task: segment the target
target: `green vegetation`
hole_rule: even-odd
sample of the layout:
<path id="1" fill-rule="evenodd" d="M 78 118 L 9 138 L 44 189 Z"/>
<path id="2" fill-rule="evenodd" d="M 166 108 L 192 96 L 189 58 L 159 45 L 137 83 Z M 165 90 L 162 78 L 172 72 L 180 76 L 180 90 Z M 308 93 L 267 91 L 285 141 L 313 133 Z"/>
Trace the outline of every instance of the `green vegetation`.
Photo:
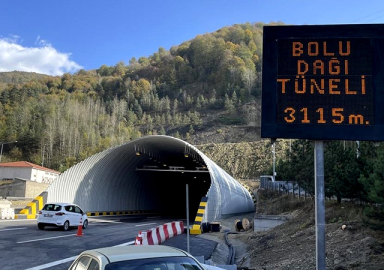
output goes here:
<path id="1" fill-rule="evenodd" d="M 122 61 L 113 66 L 102 65 L 98 70 L 81 70 L 74 74 L 65 74 L 60 77 L 21 72 L 0 73 L 0 140 L 5 141 L 19 140 L 18 145 L 6 145 L 3 161 L 25 160 L 63 171 L 84 159 L 107 148 L 145 135 L 164 134 L 188 140 L 192 139 L 195 132 L 201 132 L 207 127 L 233 125 L 246 125 L 251 121 L 261 121 L 250 118 L 242 108 L 248 104 L 256 104 L 260 98 L 261 88 L 260 76 L 261 68 L 262 33 L 263 23 L 250 24 L 246 23 L 223 28 L 213 33 L 205 34 L 167 50 L 161 48 L 151 56 L 130 59 L 128 66 Z"/>
<path id="2" fill-rule="evenodd" d="M 364 202 L 366 205 L 364 212 L 364 221 L 368 224 L 375 228 L 384 229 L 384 145 L 371 142 L 359 142 L 331 141 L 325 143 L 324 149 L 325 193 L 326 197 L 331 198 L 336 198 L 337 203 L 341 203 L 342 199 L 347 199 L 351 201 Z M 311 142 L 304 140 L 293 140 L 291 148 L 287 149 L 283 157 L 278 160 L 276 170 L 278 171 L 277 180 L 288 180 L 296 182 L 310 193 L 314 194 L 314 150 Z"/>
<path id="3" fill-rule="evenodd" d="M 271 172 L 272 155 L 269 141 L 260 140 L 259 134 L 255 134 L 252 141 L 245 137 L 245 133 L 235 132 L 241 126 L 246 133 L 258 133 L 260 129 L 261 93 L 262 23 L 246 23 L 223 28 L 215 32 L 198 36 L 168 50 L 161 48 L 151 56 L 130 59 L 128 66 L 122 61 L 113 66 L 103 65 L 95 70 L 81 70 L 74 74 L 66 74 L 57 77 L 25 72 L 10 72 L 0 73 L 0 141 L 18 141 L 18 144 L 5 144 L 2 162 L 23 160 L 42 165 L 62 172 L 91 155 L 142 136 L 159 134 L 177 137 L 197 145 L 199 149 L 236 178 L 251 179 Z M 357 153 L 356 142 L 327 142 L 325 148 L 326 196 L 337 198 L 338 203 L 343 199 L 358 200 L 369 203 L 365 213 L 366 220 L 379 227 L 383 226 L 384 176 L 384 145 L 376 146 L 371 142 L 361 142 Z M 312 194 L 314 189 L 313 147 L 310 142 L 302 140 L 278 140 L 276 147 L 277 155 L 277 180 L 293 180 Z M 222 143 L 234 141 L 241 143 Z M 210 137 L 205 139 L 210 131 Z"/>

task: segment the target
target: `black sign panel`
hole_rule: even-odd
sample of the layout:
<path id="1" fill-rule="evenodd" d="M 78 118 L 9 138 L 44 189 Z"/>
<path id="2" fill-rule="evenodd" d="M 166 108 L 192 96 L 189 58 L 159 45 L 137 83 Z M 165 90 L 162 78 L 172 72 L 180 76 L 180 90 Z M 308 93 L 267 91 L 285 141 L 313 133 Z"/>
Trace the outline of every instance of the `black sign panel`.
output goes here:
<path id="1" fill-rule="evenodd" d="M 384 25 L 329 25 L 325 26 L 264 26 L 263 63 L 262 137 L 273 138 L 297 138 L 319 140 L 365 140 L 380 141 L 384 139 L 384 70 Z"/>

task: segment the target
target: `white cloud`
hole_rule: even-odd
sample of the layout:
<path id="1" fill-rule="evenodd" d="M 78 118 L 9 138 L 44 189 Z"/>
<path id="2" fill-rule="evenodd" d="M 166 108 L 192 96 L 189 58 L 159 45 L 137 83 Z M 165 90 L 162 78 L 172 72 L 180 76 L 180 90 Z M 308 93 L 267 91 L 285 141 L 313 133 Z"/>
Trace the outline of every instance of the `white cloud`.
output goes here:
<path id="1" fill-rule="evenodd" d="M 83 68 L 75 62 L 69 59 L 71 54 L 69 53 L 60 53 L 48 42 L 37 37 L 35 43 L 38 47 L 24 47 L 18 43 L 19 37 L 17 36 L 13 36 L 10 38 L 0 38 L 0 72 L 11 71 L 20 71 L 33 72 L 51 75 L 61 75 L 67 72 L 72 73 Z"/>

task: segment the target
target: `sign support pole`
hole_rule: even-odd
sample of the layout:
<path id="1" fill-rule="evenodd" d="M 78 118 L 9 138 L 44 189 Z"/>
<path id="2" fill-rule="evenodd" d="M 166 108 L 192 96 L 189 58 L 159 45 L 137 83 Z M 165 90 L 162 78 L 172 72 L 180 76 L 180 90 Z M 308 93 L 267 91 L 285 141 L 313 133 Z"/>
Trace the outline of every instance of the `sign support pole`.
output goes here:
<path id="1" fill-rule="evenodd" d="M 315 196 L 316 200 L 315 204 L 316 218 L 316 270 L 326 270 L 325 245 L 325 199 L 324 176 L 324 146 L 323 141 L 315 141 L 315 147 L 314 152 L 315 160 Z"/>
<path id="2" fill-rule="evenodd" d="M 190 231 L 189 224 L 189 187 L 187 183 L 186 186 L 186 210 L 187 226 L 187 252 L 190 253 L 190 248 L 189 229 Z"/>

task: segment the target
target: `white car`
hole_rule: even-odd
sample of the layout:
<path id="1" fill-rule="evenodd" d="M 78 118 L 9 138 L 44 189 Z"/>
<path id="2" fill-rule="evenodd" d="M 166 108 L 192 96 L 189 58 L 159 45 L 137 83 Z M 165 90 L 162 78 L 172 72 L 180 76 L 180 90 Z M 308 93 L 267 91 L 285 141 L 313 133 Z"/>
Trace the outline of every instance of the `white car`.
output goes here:
<path id="1" fill-rule="evenodd" d="M 153 270 L 205 270 L 201 264 L 191 255 L 183 250 L 163 245 L 133 245 L 129 246 L 115 246 L 84 251 L 77 257 L 68 270 Z"/>
<path id="2" fill-rule="evenodd" d="M 79 226 L 81 223 L 84 230 L 88 227 L 88 218 L 85 212 L 77 205 L 69 203 L 47 203 L 39 212 L 37 220 L 38 229 L 43 230 L 46 226 L 50 226 L 61 227 L 65 231 L 69 230 L 71 226 L 72 227 Z"/>

